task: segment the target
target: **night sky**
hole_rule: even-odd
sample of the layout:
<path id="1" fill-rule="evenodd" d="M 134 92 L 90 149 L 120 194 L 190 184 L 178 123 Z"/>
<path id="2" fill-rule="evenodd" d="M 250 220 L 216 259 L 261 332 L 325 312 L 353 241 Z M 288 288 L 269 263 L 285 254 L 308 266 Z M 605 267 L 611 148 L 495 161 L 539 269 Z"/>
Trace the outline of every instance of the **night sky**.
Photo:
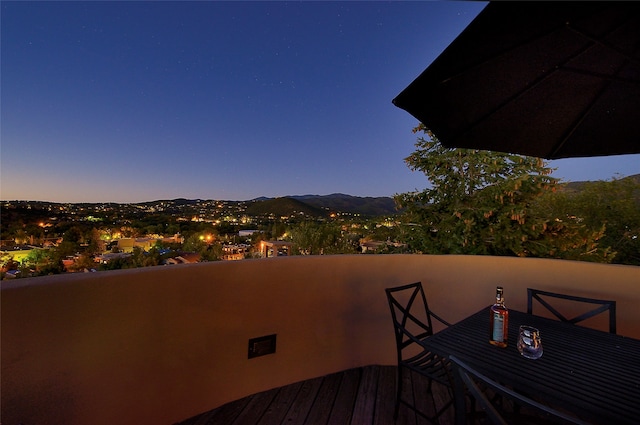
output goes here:
<path id="1" fill-rule="evenodd" d="M 6 200 L 37 200 L 59 202 L 137 202 L 176 198 L 236 200 L 292 195 L 344 193 L 356 196 L 388 196 L 427 187 L 425 175 L 410 171 L 403 160 L 414 150 L 416 120 L 390 101 L 428 66 L 487 4 L 480 2 L 130 2 L 1 2 L 1 199 Z M 551 161 L 555 176 L 565 181 L 602 180 L 640 173 L 640 155 Z"/>

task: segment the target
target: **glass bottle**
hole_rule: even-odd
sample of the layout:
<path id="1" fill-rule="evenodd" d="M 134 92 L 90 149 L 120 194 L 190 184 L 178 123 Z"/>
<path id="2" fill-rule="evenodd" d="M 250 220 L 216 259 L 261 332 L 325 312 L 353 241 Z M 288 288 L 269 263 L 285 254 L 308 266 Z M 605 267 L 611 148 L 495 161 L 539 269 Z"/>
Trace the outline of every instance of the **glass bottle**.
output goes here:
<path id="1" fill-rule="evenodd" d="M 494 345 L 501 347 L 507 347 L 508 333 L 508 326 L 509 310 L 504 306 L 503 288 L 499 285 L 496 289 L 496 302 L 490 307 L 490 338 L 489 342 Z"/>

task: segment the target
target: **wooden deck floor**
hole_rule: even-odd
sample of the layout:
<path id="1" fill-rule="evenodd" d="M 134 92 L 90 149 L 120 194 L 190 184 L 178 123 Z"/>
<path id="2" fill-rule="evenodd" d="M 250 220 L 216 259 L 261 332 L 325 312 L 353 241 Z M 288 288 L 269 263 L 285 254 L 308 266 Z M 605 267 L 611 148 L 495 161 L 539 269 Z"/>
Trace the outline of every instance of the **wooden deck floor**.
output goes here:
<path id="1" fill-rule="evenodd" d="M 393 415 L 395 395 L 396 366 L 366 366 L 305 381 L 270 390 L 249 396 L 185 420 L 175 425 L 273 425 L 277 424 L 302 425 L 339 424 L 365 425 L 381 424 L 414 425 L 430 423 L 407 407 L 401 405 L 398 419 L 394 422 Z M 433 412 L 434 406 L 443 406 L 450 397 L 445 387 L 433 384 L 433 397 L 427 393 L 424 379 L 419 377 L 408 377 L 403 387 L 406 398 L 415 394 L 421 409 L 429 413 Z M 442 425 L 453 424 L 453 411 L 451 407 L 440 421 Z"/>

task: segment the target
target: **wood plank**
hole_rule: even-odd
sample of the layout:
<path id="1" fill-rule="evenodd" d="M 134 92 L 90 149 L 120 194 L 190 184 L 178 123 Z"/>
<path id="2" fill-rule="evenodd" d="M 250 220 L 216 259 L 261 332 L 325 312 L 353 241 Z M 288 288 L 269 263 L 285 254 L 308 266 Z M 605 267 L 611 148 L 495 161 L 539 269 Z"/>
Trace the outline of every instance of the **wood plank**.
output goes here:
<path id="1" fill-rule="evenodd" d="M 414 394 L 414 399 L 416 407 L 419 411 L 431 418 L 435 416 L 435 412 L 432 391 L 432 387 L 430 387 L 428 378 L 416 372 L 412 372 L 412 383 Z M 417 425 L 427 425 L 431 422 L 421 415 L 420 415 L 416 415 L 416 421 Z"/>
<path id="2" fill-rule="evenodd" d="M 432 393 L 434 404 L 437 409 L 441 409 L 448 403 L 452 401 L 453 397 L 453 391 L 449 388 L 437 382 L 432 383 Z M 452 403 L 442 414 L 440 421 L 442 423 L 455 423 L 455 409 Z"/>
<path id="3" fill-rule="evenodd" d="M 219 411 L 220 410 L 212 410 L 199 415 L 181 423 L 180 425 L 206 425 L 215 422 L 213 422 Z M 242 409 L 240 408 L 237 413 L 239 413 Z"/>
<path id="4" fill-rule="evenodd" d="M 233 422 L 229 423 L 229 425 L 256 425 L 259 420 L 268 408 L 280 390 L 278 387 L 274 389 L 268 390 L 254 395 L 244 409 Z M 219 424 L 223 422 L 215 422 Z"/>
<path id="5" fill-rule="evenodd" d="M 309 412 L 309 414 L 305 423 L 308 424 L 318 425 L 327 424 L 331 410 L 335 401 L 342 378 L 342 373 L 334 373 L 324 377 L 316 398 Z"/>
<path id="6" fill-rule="evenodd" d="M 300 382 L 292 384 L 280 388 L 277 394 L 274 398 L 265 412 L 256 424 L 259 425 L 280 425 L 288 411 L 293 401 L 296 397 L 303 383 Z"/>
<path id="7" fill-rule="evenodd" d="M 284 424 L 289 424 L 293 425 L 300 424 L 304 424 L 311 408 L 316 398 L 323 380 L 322 376 L 311 380 L 304 381 L 286 416 L 284 418 L 282 422 Z"/>
<path id="8" fill-rule="evenodd" d="M 395 385 L 397 370 L 396 366 L 369 366 L 315 378 L 257 394 L 231 402 L 212 410 L 182 421 L 178 425 L 272 425 L 276 424 L 299 425 L 320 425 L 330 423 L 350 423 L 356 425 L 386 425 L 394 423 L 393 416 L 395 404 Z M 422 405 L 428 405 L 431 398 L 426 392 L 425 380 L 412 380 L 410 375 L 405 374 L 404 396 L 413 401 L 414 392 Z M 396 425 L 416 425 L 416 415 L 412 410 L 402 405 Z M 437 404 L 449 399 L 450 395 L 444 386 L 432 383 L 433 397 Z M 449 425 L 454 423 L 453 408 L 440 421 L 440 425 Z"/>
<path id="9" fill-rule="evenodd" d="M 395 392 L 397 369 L 396 367 L 388 366 L 382 366 L 379 373 L 377 386 L 378 384 L 375 403 L 375 413 L 373 423 L 373 425 L 385 425 L 392 424 L 394 421 L 393 417 L 394 413 L 395 405 L 396 392 Z"/>
<path id="10" fill-rule="evenodd" d="M 362 368 L 362 375 L 357 393 L 351 421 L 354 424 L 373 424 L 374 419 L 379 377 L 381 366 L 368 366 Z"/>
<path id="11" fill-rule="evenodd" d="M 356 369 L 351 369 L 343 372 L 340 386 L 329 419 L 328 423 L 332 425 L 349 425 L 351 420 L 362 373 L 362 368 L 358 368 Z"/>
<path id="12" fill-rule="evenodd" d="M 237 400 L 236 400 L 212 410 L 193 417 L 176 425 L 202 425 L 221 424 L 225 423 L 228 424 L 232 423 L 245 408 L 252 399 L 253 395 Z"/>
<path id="13" fill-rule="evenodd" d="M 401 399 L 410 404 L 415 405 L 411 372 L 407 368 L 402 368 L 401 391 Z M 401 403 L 399 410 L 397 423 L 409 425 L 416 425 L 416 413 L 407 406 Z"/>

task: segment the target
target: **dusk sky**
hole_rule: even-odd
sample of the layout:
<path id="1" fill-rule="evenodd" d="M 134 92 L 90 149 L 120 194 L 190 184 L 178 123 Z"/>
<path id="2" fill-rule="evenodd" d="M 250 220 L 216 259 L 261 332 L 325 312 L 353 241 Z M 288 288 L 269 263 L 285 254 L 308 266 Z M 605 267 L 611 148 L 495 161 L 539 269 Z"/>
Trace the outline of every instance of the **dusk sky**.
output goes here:
<path id="1" fill-rule="evenodd" d="M 64 202 L 137 202 L 176 198 L 234 200 L 292 195 L 344 193 L 356 196 L 387 196 L 425 188 L 428 182 L 422 173 L 410 171 L 403 160 L 415 149 L 416 136 L 411 131 L 418 121 L 390 102 L 433 61 L 487 4 L 480 2 L 91 2 L 1 2 L 1 199 Z M 564 181 L 603 180 L 640 173 L 640 155 L 550 161 L 554 176 Z"/>

